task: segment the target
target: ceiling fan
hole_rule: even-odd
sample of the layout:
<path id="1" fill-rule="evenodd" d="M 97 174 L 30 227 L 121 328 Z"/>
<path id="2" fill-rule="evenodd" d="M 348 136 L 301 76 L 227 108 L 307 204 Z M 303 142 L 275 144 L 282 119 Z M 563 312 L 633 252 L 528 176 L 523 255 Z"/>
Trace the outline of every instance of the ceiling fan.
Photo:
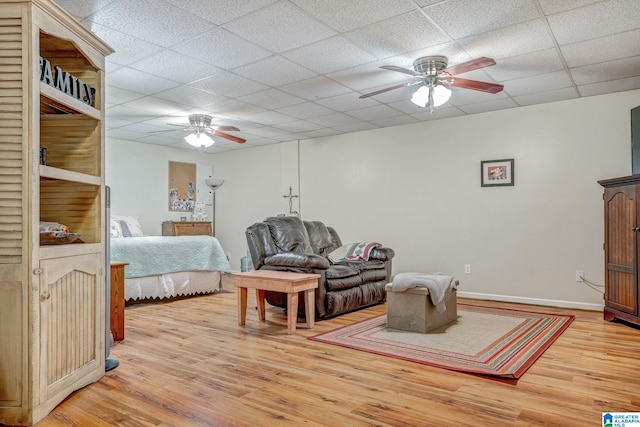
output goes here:
<path id="1" fill-rule="evenodd" d="M 212 125 L 212 116 L 203 114 L 191 114 L 189 117 L 190 126 L 181 130 L 191 132 L 184 138 L 186 142 L 195 147 L 205 148 L 211 146 L 215 141 L 209 135 L 221 137 L 237 143 L 245 143 L 245 139 L 225 133 L 227 131 L 240 131 L 236 126 L 220 126 Z M 149 133 L 158 133 L 171 132 L 171 130 L 164 130 L 160 131 L 154 131 Z M 168 123 L 173 126 L 184 126 L 174 124 Z"/>
<path id="2" fill-rule="evenodd" d="M 414 70 L 392 65 L 379 67 L 387 70 L 399 72 L 413 76 L 413 79 L 405 83 L 399 84 L 362 95 L 358 98 L 366 98 L 407 86 L 422 84 L 420 88 L 414 92 L 411 101 L 421 107 L 429 106 L 432 114 L 434 108 L 447 102 L 451 94 L 449 86 L 480 91 L 494 94 L 503 90 L 503 85 L 455 77 L 457 75 L 497 64 L 494 59 L 482 57 L 456 65 L 448 67 L 448 58 L 444 56 L 426 56 L 416 59 L 413 63 Z"/>

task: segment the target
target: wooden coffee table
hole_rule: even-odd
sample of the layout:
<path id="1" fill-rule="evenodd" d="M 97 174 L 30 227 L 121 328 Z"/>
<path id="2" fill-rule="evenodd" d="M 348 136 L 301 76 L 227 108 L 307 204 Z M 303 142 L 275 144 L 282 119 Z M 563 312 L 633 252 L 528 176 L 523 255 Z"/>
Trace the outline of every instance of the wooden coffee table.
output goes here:
<path id="1" fill-rule="evenodd" d="M 319 274 L 308 274 L 266 270 L 258 270 L 233 274 L 234 284 L 238 289 L 238 322 L 241 326 L 246 324 L 247 294 L 248 287 L 256 289 L 259 319 L 265 322 L 265 291 L 272 291 L 287 293 L 287 316 L 288 334 L 295 333 L 296 328 L 298 305 L 298 293 L 304 291 L 305 302 L 306 328 L 313 328 L 315 315 L 315 290 L 318 286 Z"/>

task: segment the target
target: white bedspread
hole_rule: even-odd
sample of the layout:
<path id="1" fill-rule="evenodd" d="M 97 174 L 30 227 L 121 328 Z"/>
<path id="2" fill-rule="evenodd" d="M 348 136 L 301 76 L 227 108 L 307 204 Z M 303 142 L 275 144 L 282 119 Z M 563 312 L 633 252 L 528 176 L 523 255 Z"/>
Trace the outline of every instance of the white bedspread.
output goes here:
<path id="1" fill-rule="evenodd" d="M 217 239 L 211 236 L 146 236 L 142 237 L 111 238 L 111 261 L 129 262 L 129 264 L 125 269 L 125 278 L 131 278 L 165 274 L 183 271 L 214 271 L 229 272 L 231 268 L 224 252 Z"/>
<path id="2" fill-rule="evenodd" d="M 413 273 L 400 273 L 394 276 L 392 284 L 392 288 L 394 292 L 401 292 L 411 288 L 422 287 L 428 289 L 430 298 L 438 313 L 444 312 L 447 309 L 445 304 L 451 293 L 456 287 L 455 279 L 451 276 L 446 275 L 442 273 L 429 274 L 419 273 Z"/>

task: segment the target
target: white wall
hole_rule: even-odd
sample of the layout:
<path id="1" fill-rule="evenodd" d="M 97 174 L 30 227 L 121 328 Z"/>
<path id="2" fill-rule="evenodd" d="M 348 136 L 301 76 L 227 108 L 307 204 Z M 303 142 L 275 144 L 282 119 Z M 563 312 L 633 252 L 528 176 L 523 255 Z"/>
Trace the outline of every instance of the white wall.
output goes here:
<path id="1" fill-rule="evenodd" d="M 111 213 L 115 215 L 130 215 L 139 217 L 145 235 L 161 235 L 161 225 L 163 221 L 173 220 L 177 221 L 185 215 L 189 221 L 192 213 L 168 211 L 168 177 L 169 161 L 195 163 L 197 176 L 196 189 L 196 200 L 205 202 L 212 201 L 211 192 L 203 180 L 212 176 L 212 155 L 193 150 L 185 150 L 119 140 L 107 139 L 106 144 L 106 183 L 111 189 Z M 207 206 L 208 215 L 211 219 L 213 215 L 212 206 Z"/>
<path id="2" fill-rule="evenodd" d="M 225 178 L 225 184 L 216 193 L 216 235 L 227 252 L 231 252 L 231 265 L 236 270 L 246 250 L 244 231 L 251 223 L 288 211 L 288 201 L 282 197 L 291 186 L 300 197 L 294 200 L 294 210 L 299 210 L 304 219 L 321 220 L 336 228 L 344 241 L 377 240 L 395 250 L 394 271 L 444 271 L 461 280 L 461 294 L 536 303 L 593 308 L 602 304 L 602 295 L 575 280 L 575 269 L 585 270 L 587 279 L 603 284 L 603 219 L 602 190 L 596 180 L 631 174 L 629 110 L 640 104 L 640 90 L 619 93 L 415 124 L 209 155 L 216 178 Z M 130 159 L 123 171 L 137 168 L 135 157 L 150 156 L 155 164 L 164 163 L 155 173 L 166 172 L 166 159 L 183 161 L 189 150 L 176 150 L 162 154 L 166 148 L 134 143 L 133 154 L 126 142 L 107 142 L 107 167 L 113 167 L 113 158 L 126 153 Z M 480 160 L 515 158 L 515 187 L 480 188 Z M 140 204 L 140 216 L 149 215 L 158 224 L 169 216 L 165 208 L 166 177 L 158 176 L 145 182 L 147 198 L 153 190 L 162 195 L 158 206 Z M 134 200 L 118 199 L 118 210 Z M 464 264 L 472 264 L 472 275 L 464 275 Z M 107 169 L 108 185 L 113 177 Z"/>

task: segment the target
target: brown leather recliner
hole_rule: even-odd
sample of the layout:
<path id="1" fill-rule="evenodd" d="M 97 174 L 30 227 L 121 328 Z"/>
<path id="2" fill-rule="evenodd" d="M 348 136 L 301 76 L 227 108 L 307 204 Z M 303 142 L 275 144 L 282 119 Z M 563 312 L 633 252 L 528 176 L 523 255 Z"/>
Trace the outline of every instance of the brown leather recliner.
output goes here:
<path id="1" fill-rule="evenodd" d="M 316 293 L 316 319 L 323 319 L 384 302 L 386 297 L 385 285 L 391 280 L 391 261 L 395 254 L 391 248 L 381 247 L 372 250 L 367 261 L 361 260 L 345 260 L 333 263 L 328 258 L 329 253 L 343 245 L 335 230 L 319 221 L 303 221 L 297 217 L 270 217 L 247 228 L 245 233 L 254 268 L 305 273 L 316 273 L 321 275 Z M 266 291 L 265 298 L 269 304 L 286 309 L 287 295 L 279 292 Z M 301 304 L 300 313 L 304 313 L 304 305 Z"/>

